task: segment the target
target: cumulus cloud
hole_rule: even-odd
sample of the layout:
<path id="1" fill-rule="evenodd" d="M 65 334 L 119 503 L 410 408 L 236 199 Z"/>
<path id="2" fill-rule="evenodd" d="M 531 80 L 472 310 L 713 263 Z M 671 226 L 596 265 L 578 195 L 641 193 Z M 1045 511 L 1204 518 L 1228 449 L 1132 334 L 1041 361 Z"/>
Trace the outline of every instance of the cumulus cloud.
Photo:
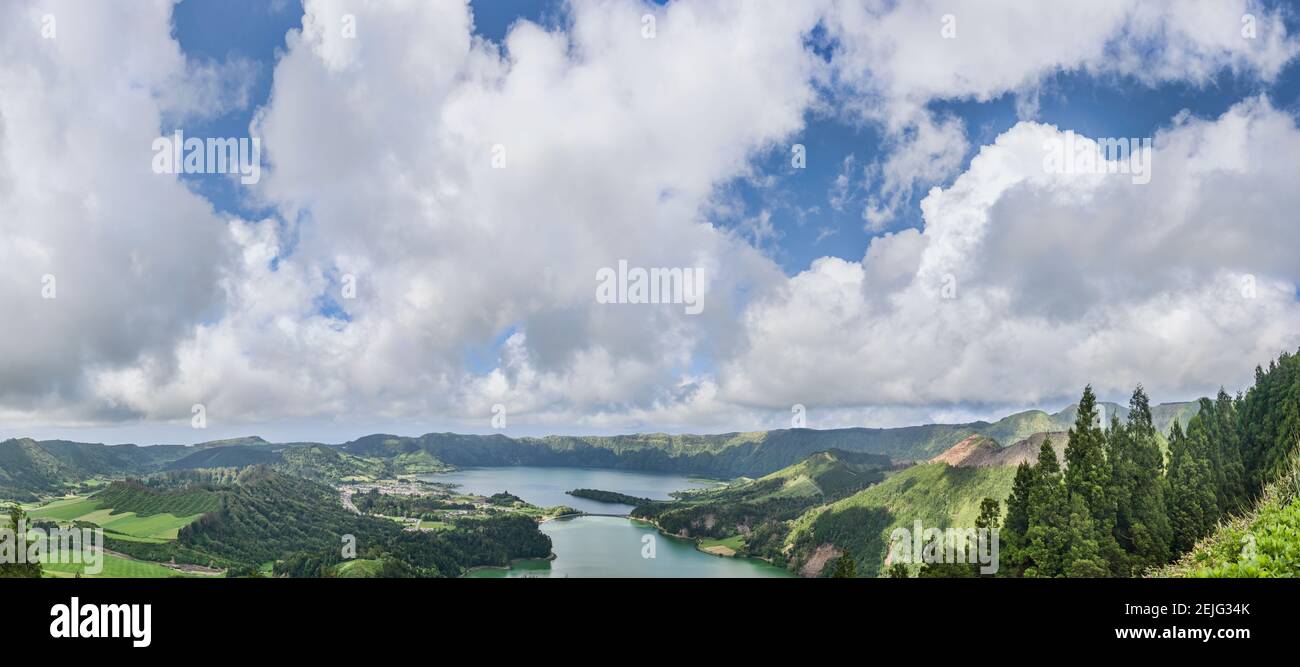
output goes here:
<path id="1" fill-rule="evenodd" d="M 1050 403 L 1068 400 L 1089 382 L 1105 395 L 1118 396 L 1142 382 L 1157 396 L 1188 396 L 1248 384 L 1250 368 L 1300 344 L 1300 303 L 1295 295 L 1300 269 L 1289 252 L 1300 240 L 1300 231 L 1286 220 L 1299 203 L 1286 161 L 1300 145 L 1295 119 L 1260 98 L 1245 101 L 1215 120 L 1184 118 L 1156 136 L 1151 183 L 1137 186 L 1124 174 L 1058 174 L 1045 169 L 1046 148 L 1065 135 L 1053 126 L 1023 121 L 986 146 L 951 187 L 932 191 L 922 203 L 925 230 L 876 237 L 860 263 L 825 257 L 746 310 L 747 351 L 727 364 L 720 381 L 724 399 L 773 408 L 799 401 L 834 406 L 869 404 L 912 406 L 969 403 Z"/>
<path id="2" fill-rule="evenodd" d="M 116 419 L 130 416 L 121 406 L 93 394 L 88 376 L 100 368 L 128 367 L 150 357 L 172 367 L 171 353 L 196 323 L 219 314 L 222 299 L 216 280 L 231 248 L 210 204 L 172 176 L 155 174 L 149 169 L 152 141 L 159 135 L 163 97 L 180 102 L 171 86 L 190 80 L 191 70 L 170 34 L 170 3 L 159 2 L 112 6 L 101 3 L 53 2 L 38 6 L 7 2 L 0 10 L 0 307 L 5 324 L 0 331 L 0 415 L 58 421 Z"/>
<path id="3" fill-rule="evenodd" d="M 844 0 L 830 3 L 825 25 L 836 43 L 832 58 L 836 79 L 848 91 L 842 107 L 882 126 L 891 149 L 879 165 L 883 191 L 864 210 L 869 229 L 883 228 L 910 199 L 915 188 L 943 182 L 957 171 L 969 149 L 961 120 L 936 113 L 930 106 L 934 101 L 964 99 L 985 102 L 1014 92 L 1019 110 L 1025 118 L 1036 114 L 1039 83 L 1057 73 L 1082 71 L 1097 76 L 1130 77 L 1150 86 L 1176 81 L 1202 85 L 1224 70 L 1271 81 L 1300 50 L 1300 46 L 1287 35 L 1282 12 L 1245 0 L 1156 1 L 1102 0 L 1084 3 L 1021 2 L 1017 0 L 925 0 L 906 2 Z M 1243 38 L 1243 17 L 1249 15 L 1255 38 Z"/>
<path id="4" fill-rule="evenodd" d="M 659 10 L 656 39 L 641 38 L 641 15 L 650 9 L 629 3 L 577 3 L 564 31 L 519 22 L 500 46 L 472 37 L 470 10 L 461 3 L 388 4 L 354 8 L 357 40 L 339 38 L 341 4 L 312 1 L 277 68 L 270 102 L 254 122 L 271 162 L 256 196 L 276 208 L 286 225 L 233 226 L 246 258 L 227 274 L 227 313 L 178 346 L 179 370 L 156 376 L 139 367 L 105 373 L 98 387 L 143 415 L 159 417 L 193 401 L 207 404 L 210 413 L 262 419 L 272 412 L 434 413 L 454 423 L 486 424 L 492 403 L 503 402 L 518 414 L 564 414 L 601 423 L 602 415 L 677 403 L 702 392 L 683 379 L 696 355 L 712 353 L 729 338 L 736 291 L 781 281 L 779 270 L 741 238 L 714 228 L 700 216 L 717 184 L 744 172 L 751 156 L 801 128 L 819 63 L 802 41 L 818 17 L 811 8 L 782 3 L 731 6 L 684 2 Z M 678 308 L 596 304 L 594 276 L 622 260 L 641 267 L 702 267 L 709 279 L 705 313 L 693 318 Z M 512 329 L 497 369 L 479 375 L 465 368 L 466 348 Z M 356 278 L 357 299 L 338 298 L 341 277 Z M 335 303 L 344 315 L 313 310 L 323 299 Z"/>

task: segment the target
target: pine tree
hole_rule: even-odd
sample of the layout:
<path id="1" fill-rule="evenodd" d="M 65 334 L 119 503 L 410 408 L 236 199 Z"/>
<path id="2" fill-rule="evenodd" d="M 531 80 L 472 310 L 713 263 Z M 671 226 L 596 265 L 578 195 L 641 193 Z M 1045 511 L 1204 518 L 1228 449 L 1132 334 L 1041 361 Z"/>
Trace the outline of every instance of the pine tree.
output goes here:
<path id="1" fill-rule="evenodd" d="M 1007 500 L 1007 512 L 1004 526 L 1001 532 L 1001 556 L 1008 565 L 1004 572 L 1009 576 L 1020 576 L 1031 563 L 1028 556 L 1027 545 L 1030 509 L 1030 492 L 1037 479 L 1037 469 L 1027 462 L 1023 462 L 1018 466 L 1013 482 L 1011 494 Z"/>
<path id="2" fill-rule="evenodd" d="M 1213 437 L 1217 446 L 1221 470 L 1222 487 L 1219 496 L 1221 500 L 1221 511 L 1225 514 L 1238 512 L 1248 505 L 1249 498 L 1247 492 L 1237 402 L 1221 387 L 1214 404 L 1215 426 Z"/>
<path id="3" fill-rule="evenodd" d="M 1210 444 L 1204 420 L 1199 413 L 1190 422 L 1185 435 L 1176 421 L 1170 435 L 1170 452 L 1168 512 L 1173 532 L 1172 543 L 1176 552 L 1187 551 L 1211 529 L 1218 517 L 1218 502 L 1211 459 L 1209 455 Z"/>
<path id="4" fill-rule="evenodd" d="M 832 578 L 857 578 L 856 564 L 852 556 L 846 551 L 837 559 L 835 568 L 832 574 Z"/>
<path id="5" fill-rule="evenodd" d="M 977 540 L 982 539 L 987 540 L 991 550 L 993 541 L 997 542 L 997 553 L 1000 561 L 1003 553 L 1000 526 L 1002 515 L 1001 504 L 995 499 L 986 497 L 981 501 L 980 512 L 975 521 L 977 531 Z M 991 576 L 980 573 L 980 564 L 972 565 L 972 576 Z M 978 550 L 978 543 L 970 546 Z M 999 571 L 1002 564 L 998 563 Z"/>
<path id="6" fill-rule="evenodd" d="M 1090 525 L 1083 525 L 1090 539 L 1096 540 L 1099 552 L 1112 573 L 1120 574 L 1128 569 L 1124 552 L 1114 538 L 1116 508 L 1112 488 L 1112 473 L 1106 454 L 1107 442 L 1105 433 L 1098 423 L 1096 398 L 1090 386 L 1086 386 L 1078 407 L 1075 424 L 1068 433 L 1069 441 L 1065 451 L 1067 466 L 1064 478 L 1068 503 L 1078 497 L 1091 518 Z"/>
<path id="7" fill-rule="evenodd" d="M 985 529 L 998 530 L 1001 519 L 1001 510 L 1000 503 L 992 498 L 986 497 L 981 501 L 980 512 L 976 519 L 975 523 L 976 529 Z"/>
<path id="8" fill-rule="evenodd" d="M 1030 489 L 1029 497 L 1025 555 L 1031 564 L 1023 573 L 1028 577 L 1056 577 L 1064 574 L 1069 546 L 1068 524 L 1069 520 L 1067 497 L 1055 452 L 1050 438 L 1046 438 L 1041 446 Z"/>
<path id="9" fill-rule="evenodd" d="M 1150 567 L 1168 562 L 1172 536 L 1165 499 L 1164 462 L 1153 423 L 1149 399 L 1140 384 L 1131 398 L 1127 425 L 1114 427 L 1108 438 L 1116 512 L 1114 534 L 1116 541 L 1129 555 L 1127 569 L 1119 574 L 1129 576 Z"/>
<path id="10" fill-rule="evenodd" d="M 1089 509 L 1084 503 L 1082 496 L 1076 495 L 1069 499 L 1069 517 L 1065 533 L 1067 537 L 1068 549 L 1064 560 L 1065 564 L 1064 575 L 1073 578 L 1096 578 L 1109 576 L 1110 570 L 1102 552 L 1102 535 L 1097 529 Z"/>

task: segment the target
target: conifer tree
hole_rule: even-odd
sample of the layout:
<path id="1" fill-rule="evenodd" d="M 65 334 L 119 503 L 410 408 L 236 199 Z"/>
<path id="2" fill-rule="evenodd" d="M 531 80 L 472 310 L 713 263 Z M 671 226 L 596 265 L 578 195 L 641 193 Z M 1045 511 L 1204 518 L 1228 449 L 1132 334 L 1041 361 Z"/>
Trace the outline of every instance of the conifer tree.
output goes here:
<path id="1" fill-rule="evenodd" d="M 1089 509 L 1080 495 L 1075 495 L 1069 499 L 1069 515 L 1068 524 L 1065 530 L 1068 542 L 1068 549 L 1064 558 L 1065 567 L 1063 575 L 1073 578 L 1096 578 L 1110 576 L 1110 570 L 1102 552 L 1102 537 L 1108 537 L 1098 531 Z"/>
<path id="2" fill-rule="evenodd" d="M 989 540 L 990 547 L 995 540 L 998 546 L 997 551 L 999 560 L 1003 559 L 1003 551 L 1000 527 L 1002 516 L 1001 504 L 995 499 L 986 497 L 981 501 L 980 512 L 975 521 L 975 526 L 978 531 L 989 531 L 982 537 L 977 537 L 977 543 L 970 546 L 978 550 L 978 539 Z M 990 576 L 981 574 L 979 563 L 971 566 L 973 576 Z M 998 563 L 999 571 L 1002 563 Z"/>
<path id="3" fill-rule="evenodd" d="M 1222 472 L 1220 476 L 1223 484 L 1220 495 L 1222 513 L 1226 514 L 1238 512 L 1246 506 L 1249 500 L 1247 492 L 1237 402 L 1221 387 L 1214 403 L 1215 425 L 1213 437 L 1217 446 Z"/>
<path id="4" fill-rule="evenodd" d="M 1116 508 L 1112 488 L 1112 474 L 1106 453 L 1107 444 L 1106 435 L 1099 424 L 1095 394 L 1089 384 L 1085 389 L 1078 406 L 1075 424 L 1068 433 L 1069 440 L 1065 452 L 1067 466 L 1064 478 L 1067 498 L 1070 502 L 1079 497 L 1091 518 L 1091 526 L 1083 525 L 1090 538 L 1096 540 L 1101 557 L 1105 560 L 1111 572 L 1121 573 L 1127 570 L 1125 554 L 1113 536 L 1115 522 Z"/>
<path id="5" fill-rule="evenodd" d="M 1218 503 L 1211 460 L 1209 454 L 1210 445 L 1206 431 L 1205 421 L 1199 413 L 1189 423 L 1187 434 L 1183 433 L 1176 421 L 1172 428 L 1170 436 L 1169 501 L 1169 516 L 1173 531 L 1172 543 L 1175 551 L 1182 552 L 1190 549 L 1214 524 L 1218 516 Z"/>
<path id="6" fill-rule="evenodd" d="M 981 529 L 999 529 L 1001 518 L 1001 510 L 1000 503 L 995 499 L 986 497 L 981 501 L 980 512 L 976 519 L 975 524 L 976 528 Z"/>
<path id="7" fill-rule="evenodd" d="M 1010 576 L 1020 576 L 1030 564 L 1027 548 L 1027 535 L 1029 526 L 1030 502 L 1030 492 L 1036 482 L 1037 468 L 1028 462 L 1021 462 L 1018 467 L 1013 482 L 1011 493 L 1007 500 L 1007 512 L 1004 525 L 1001 531 L 1001 557 L 1007 565 L 1005 573 Z"/>
<path id="8" fill-rule="evenodd" d="M 1025 577 L 1056 577 L 1064 574 L 1069 546 L 1068 525 L 1069 521 L 1068 504 L 1059 464 L 1050 438 L 1046 438 L 1041 446 L 1029 495 L 1029 513 L 1025 555 L 1031 564 L 1025 571 Z"/>
<path id="9" fill-rule="evenodd" d="M 1108 438 L 1116 508 L 1115 539 L 1129 556 L 1127 570 L 1119 573 L 1128 577 L 1149 567 L 1165 563 L 1171 558 L 1170 543 L 1172 536 L 1165 499 L 1164 460 L 1158 444 L 1148 396 L 1139 384 L 1131 398 L 1127 424 L 1113 429 Z"/>
<path id="10" fill-rule="evenodd" d="M 852 556 L 846 551 L 837 559 L 835 568 L 832 574 L 832 578 L 857 578 L 856 564 Z"/>

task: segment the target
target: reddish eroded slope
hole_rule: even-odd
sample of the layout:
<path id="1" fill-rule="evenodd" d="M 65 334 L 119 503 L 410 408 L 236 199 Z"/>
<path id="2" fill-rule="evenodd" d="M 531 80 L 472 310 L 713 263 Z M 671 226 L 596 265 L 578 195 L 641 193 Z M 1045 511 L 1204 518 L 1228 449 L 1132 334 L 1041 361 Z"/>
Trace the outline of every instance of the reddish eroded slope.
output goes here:
<path id="1" fill-rule="evenodd" d="M 1063 432 L 1036 433 L 1003 449 L 996 441 L 981 435 L 970 436 L 932 459 L 931 462 L 941 462 L 956 467 L 976 467 L 1015 466 L 1023 462 L 1033 463 L 1037 461 L 1039 451 L 1044 438 L 1050 436 L 1059 461 L 1064 462 L 1064 451 L 1067 441 L 1067 434 Z"/>
<path id="2" fill-rule="evenodd" d="M 996 458 L 1001 448 L 996 441 L 981 435 L 972 435 L 932 459 L 931 462 L 941 462 L 956 467 L 984 467 L 988 465 L 994 465 L 988 462 Z"/>

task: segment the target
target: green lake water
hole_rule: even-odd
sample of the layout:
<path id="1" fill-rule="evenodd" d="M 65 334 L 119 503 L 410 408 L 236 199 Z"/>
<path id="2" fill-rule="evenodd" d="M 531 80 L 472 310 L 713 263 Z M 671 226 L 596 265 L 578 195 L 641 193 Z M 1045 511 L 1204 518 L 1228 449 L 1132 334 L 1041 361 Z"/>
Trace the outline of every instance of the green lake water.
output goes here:
<path id="1" fill-rule="evenodd" d="M 555 560 L 519 561 L 509 569 L 480 569 L 467 575 L 475 578 L 538 577 L 790 577 L 788 571 L 755 559 L 719 557 L 699 551 L 691 541 L 665 536 L 651 525 L 619 517 L 585 516 L 552 520 L 541 525 L 541 530 L 552 538 Z M 564 493 L 575 488 L 591 488 L 655 499 L 667 499 L 672 491 L 705 487 L 711 483 L 680 475 L 647 473 L 605 469 L 514 466 L 464 469 L 449 473 L 422 476 L 426 480 L 459 484 L 462 491 L 486 495 L 506 490 L 537 506 L 567 505 L 585 512 L 601 514 L 626 514 L 632 507 L 577 498 Z"/>
<path id="2" fill-rule="evenodd" d="M 543 524 L 540 529 L 551 537 L 556 558 L 550 561 L 518 561 L 509 569 L 479 569 L 467 576 L 485 578 L 520 577 L 629 577 L 645 578 L 668 577 L 779 577 L 792 576 L 786 571 L 759 560 L 715 556 L 698 551 L 692 542 L 664 535 L 649 524 L 613 517 L 587 516 L 553 520 Z"/>

